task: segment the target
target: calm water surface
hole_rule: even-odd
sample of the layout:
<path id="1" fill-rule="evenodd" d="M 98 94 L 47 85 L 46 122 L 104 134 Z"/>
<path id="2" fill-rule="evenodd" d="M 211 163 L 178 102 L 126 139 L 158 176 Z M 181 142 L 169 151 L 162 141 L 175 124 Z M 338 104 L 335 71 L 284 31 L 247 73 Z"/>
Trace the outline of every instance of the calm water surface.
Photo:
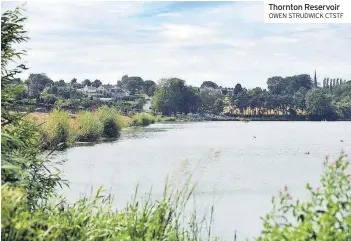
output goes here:
<path id="1" fill-rule="evenodd" d="M 337 157 L 341 150 L 351 154 L 351 122 L 345 122 L 204 122 L 202 123 L 187 123 L 155 124 L 145 128 L 131 129 L 123 131 L 121 138 L 114 142 L 97 144 L 93 146 L 75 147 L 57 154 L 56 160 L 66 160 L 63 166 L 63 177 L 70 181 L 70 187 L 62 190 L 69 200 L 74 200 L 84 195 L 89 195 L 102 185 L 115 196 L 117 208 L 122 208 L 131 198 L 138 183 L 141 194 L 148 193 L 152 185 L 152 195 L 160 195 L 167 175 L 173 184 L 177 185 L 186 179 L 193 172 L 193 180 L 198 182 L 196 192 L 196 204 L 200 212 L 206 213 L 212 204 L 215 204 L 214 233 L 225 239 L 233 241 L 233 232 L 237 229 L 238 239 L 257 236 L 260 232 L 262 225 L 260 218 L 271 209 L 271 198 L 286 184 L 294 197 L 306 198 L 305 183 L 309 182 L 317 186 L 322 169 L 325 156 Z"/>

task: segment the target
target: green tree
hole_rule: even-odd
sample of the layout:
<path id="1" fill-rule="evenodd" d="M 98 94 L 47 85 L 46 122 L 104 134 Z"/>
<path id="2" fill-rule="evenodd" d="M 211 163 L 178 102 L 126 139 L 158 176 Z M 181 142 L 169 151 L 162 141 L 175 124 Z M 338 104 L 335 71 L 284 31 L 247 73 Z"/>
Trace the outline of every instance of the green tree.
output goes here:
<path id="1" fill-rule="evenodd" d="M 239 109 L 241 113 L 244 113 L 244 110 L 249 107 L 250 96 L 248 95 L 247 91 L 244 91 L 244 90 L 240 92 L 232 97 L 232 103 L 235 107 Z"/>
<path id="2" fill-rule="evenodd" d="M 56 82 L 54 82 L 54 85 L 59 87 L 63 87 L 67 85 L 66 84 L 64 80 L 62 79 Z"/>
<path id="3" fill-rule="evenodd" d="M 234 95 L 236 95 L 242 92 L 243 90 L 243 89 L 240 83 L 239 83 L 237 84 L 236 84 L 233 91 Z"/>
<path id="4" fill-rule="evenodd" d="M 185 85 L 185 81 L 177 78 L 173 78 L 169 79 L 162 79 L 160 85 L 157 89 L 151 101 L 154 108 L 156 112 L 161 112 L 167 115 L 172 114 L 176 114 L 177 112 L 186 113 L 193 112 L 197 111 L 199 100 L 198 91 L 197 93 L 196 89 Z"/>
<path id="5" fill-rule="evenodd" d="M 211 81 L 204 81 L 201 85 L 200 87 L 202 88 L 206 88 L 205 87 L 217 89 L 218 87 L 219 86 L 215 83 Z"/>
<path id="6" fill-rule="evenodd" d="M 83 86 L 91 86 L 92 83 L 91 82 L 89 79 L 85 79 L 82 83 Z"/>
<path id="7" fill-rule="evenodd" d="M 312 89 L 306 93 L 306 109 L 308 113 L 309 116 L 313 119 L 330 119 L 335 118 L 335 114 L 334 107 L 332 106 L 330 98 L 320 89 L 316 89 Z"/>
<path id="8" fill-rule="evenodd" d="M 102 82 L 99 80 L 97 79 L 93 81 L 91 85 L 94 87 L 96 87 L 96 88 L 102 85 Z"/>
<path id="9" fill-rule="evenodd" d="M 157 86 L 155 82 L 151 80 L 146 80 L 145 83 L 145 93 L 149 96 L 153 96 Z"/>
<path id="10" fill-rule="evenodd" d="M 23 115 L 17 112 L 13 101 L 18 92 L 23 91 L 23 84 L 17 81 L 16 75 L 27 69 L 24 64 L 19 64 L 13 69 L 9 68 L 8 63 L 12 62 L 16 63 L 25 55 L 25 51 L 18 50 L 18 45 L 28 40 L 24 26 L 26 18 L 22 16 L 20 7 L 12 11 L 10 10 L 2 14 L 1 19 L 1 45 L 2 49 L 1 58 L 1 107 L 2 111 L 1 118 L 1 175 L 2 185 L 6 183 L 10 185 L 20 187 L 26 189 L 27 197 L 31 209 L 36 205 L 37 201 L 46 199 L 54 190 L 54 188 L 61 180 L 58 174 L 51 170 L 50 172 L 46 166 L 50 162 L 47 160 L 43 160 L 37 157 L 40 150 L 39 133 L 36 127 L 31 123 L 23 119 Z M 32 74 L 29 81 L 42 84 L 42 79 Z"/>
<path id="11" fill-rule="evenodd" d="M 306 106 L 305 96 L 308 90 L 306 88 L 302 87 L 294 94 L 293 99 L 293 103 L 295 107 L 296 108 L 301 110 L 301 111 L 305 110 Z"/>
<path id="12" fill-rule="evenodd" d="M 77 79 L 75 78 L 73 78 L 70 82 L 70 83 L 73 87 L 76 83 L 77 85 Z"/>
<path id="13" fill-rule="evenodd" d="M 224 104 L 224 96 L 222 93 L 215 91 L 205 90 L 200 93 L 200 101 L 199 112 L 203 113 L 218 114 L 222 113 L 223 112 Z"/>
<path id="14" fill-rule="evenodd" d="M 142 78 L 137 76 L 133 76 L 129 77 L 126 75 L 124 76 L 123 76 L 121 81 L 117 84 L 122 88 L 127 89 L 132 95 L 140 93 L 143 93 L 145 89 L 145 84 Z"/>
<path id="15" fill-rule="evenodd" d="M 50 86 L 54 84 L 54 81 L 50 79 L 47 75 L 43 73 L 39 74 L 32 74 L 34 73 L 30 74 L 28 78 L 25 82 L 26 86 L 27 84 L 29 95 L 32 97 L 39 97 L 41 91 L 43 91 L 45 87 Z"/>

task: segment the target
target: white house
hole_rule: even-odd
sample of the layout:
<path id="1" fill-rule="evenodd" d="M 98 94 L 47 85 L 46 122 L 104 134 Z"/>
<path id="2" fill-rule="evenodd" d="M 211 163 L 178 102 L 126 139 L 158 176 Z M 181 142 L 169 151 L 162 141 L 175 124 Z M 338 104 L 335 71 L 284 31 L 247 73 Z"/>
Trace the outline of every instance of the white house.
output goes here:
<path id="1" fill-rule="evenodd" d="M 83 88 L 77 90 L 84 94 L 90 97 L 91 96 L 97 96 L 105 94 L 110 93 L 113 98 L 121 98 L 125 96 L 129 96 L 130 95 L 129 91 L 121 88 L 117 86 L 109 85 L 101 85 L 97 88 L 92 86 L 86 86 Z"/>
<path id="2" fill-rule="evenodd" d="M 87 86 L 87 84 L 84 88 L 76 90 L 80 92 L 81 92 L 86 95 L 90 97 L 91 96 L 97 96 L 98 94 L 97 88 L 92 86 Z"/>
<path id="3" fill-rule="evenodd" d="M 111 90 L 112 95 L 113 94 L 115 98 L 121 98 L 125 96 L 129 96 L 130 94 L 130 92 L 129 91 L 116 86 L 116 87 Z"/>

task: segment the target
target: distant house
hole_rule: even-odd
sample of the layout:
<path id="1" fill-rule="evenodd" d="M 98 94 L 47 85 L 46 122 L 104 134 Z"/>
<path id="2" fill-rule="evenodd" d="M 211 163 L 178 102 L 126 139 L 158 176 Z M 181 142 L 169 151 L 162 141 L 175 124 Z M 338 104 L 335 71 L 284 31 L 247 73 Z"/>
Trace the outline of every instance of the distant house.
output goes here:
<path id="1" fill-rule="evenodd" d="M 98 93 L 98 89 L 97 88 L 92 86 L 88 86 L 86 85 L 85 87 L 81 89 L 78 89 L 76 90 L 90 97 L 91 96 L 96 96 L 100 93 Z"/>
<path id="2" fill-rule="evenodd" d="M 97 91 L 101 92 L 105 92 L 106 90 L 104 86 L 102 85 L 100 85 L 97 89 Z"/>
<path id="3" fill-rule="evenodd" d="M 116 87 L 110 91 L 113 91 L 111 92 L 114 97 L 118 99 L 119 99 L 126 96 L 130 96 L 130 92 L 127 90 L 123 89 L 119 87 Z"/>
<path id="4" fill-rule="evenodd" d="M 84 88 L 80 89 L 78 89 L 78 91 L 90 97 L 91 96 L 100 96 L 104 94 L 109 94 L 112 98 L 119 99 L 125 96 L 129 96 L 130 95 L 129 91 L 128 91 L 117 86 L 112 85 L 108 84 L 109 85 L 101 85 L 97 88 L 92 86 L 85 86 Z"/>

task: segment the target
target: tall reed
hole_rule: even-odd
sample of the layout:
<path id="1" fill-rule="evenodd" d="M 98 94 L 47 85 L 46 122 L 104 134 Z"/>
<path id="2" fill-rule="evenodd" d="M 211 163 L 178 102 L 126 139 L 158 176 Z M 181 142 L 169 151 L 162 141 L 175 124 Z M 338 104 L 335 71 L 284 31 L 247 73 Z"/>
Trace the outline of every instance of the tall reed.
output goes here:
<path id="1" fill-rule="evenodd" d="M 90 112 L 83 112 L 79 113 L 76 119 L 77 125 L 76 135 L 76 139 L 79 141 L 95 141 L 99 139 L 102 135 L 104 130 L 104 125 L 94 113 Z"/>
<path id="2" fill-rule="evenodd" d="M 70 118 L 69 113 L 63 111 L 55 110 L 50 113 L 46 122 L 42 125 L 40 129 L 42 140 L 41 140 L 43 144 L 43 148 L 53 148 L 58 145 L 62 143 L 66 145 L 66 146 L 72 143 L 74 139 L 72 129 L 69 124 L 69 120 Z"/>

